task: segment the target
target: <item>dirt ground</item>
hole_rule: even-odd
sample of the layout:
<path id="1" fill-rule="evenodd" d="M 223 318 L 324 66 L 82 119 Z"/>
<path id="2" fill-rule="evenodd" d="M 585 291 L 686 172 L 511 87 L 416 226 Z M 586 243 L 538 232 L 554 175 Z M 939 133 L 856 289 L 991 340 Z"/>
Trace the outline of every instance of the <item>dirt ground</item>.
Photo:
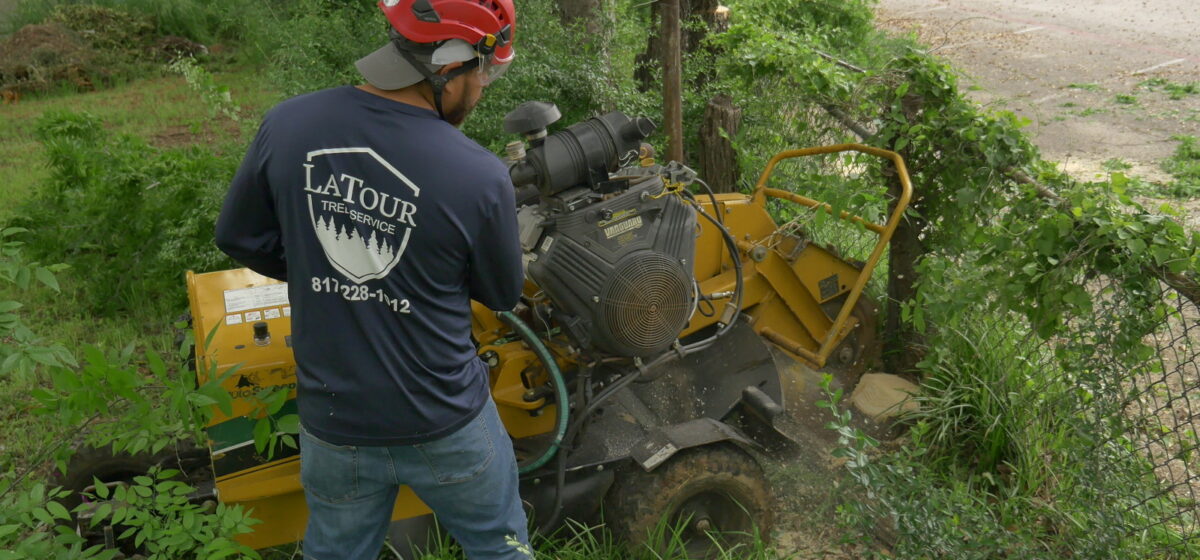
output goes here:
<path id="1" fill-rule="evenodd" d="M 1104 172 L 1103 163 L 1116 158 L 1134 166 L 1127 172 L 1155 182 L 1168 179 L 1158 163 L 1172 154 L 1178 142 L 1171 138 L 1177 135 L 1200 135 L 1200 95 L 1189 94 L 1173 100 L 1164 87 L 1144 84 L 1153 78 L 1180 85 L 1200 81 L 1200 14 L 1193 0 L 1056 0 L 1052 2 L 1029 0 L 880 0 L 877 13 L 878 26 L 899 33 L 915 33 L 932 51 L 963 71 L 962 85 L 971 87 L 970 97 L 986 106 L 1011 111 L 1031 121 L 1027 131 L 1049 161 L 1057 161 L 1079 179 L 1091 179 L 1093 174 Z"/>

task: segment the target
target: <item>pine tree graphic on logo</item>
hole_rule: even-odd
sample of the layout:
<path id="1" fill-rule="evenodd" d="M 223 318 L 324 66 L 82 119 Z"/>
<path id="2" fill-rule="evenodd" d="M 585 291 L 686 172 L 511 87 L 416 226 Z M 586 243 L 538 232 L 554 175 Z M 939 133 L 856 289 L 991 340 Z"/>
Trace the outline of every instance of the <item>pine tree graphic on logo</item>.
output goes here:
<path id="1" fill-rule="evenodd" d="M 315 226 L 316 235 L 327 255 L 337 255 L 336 264 L 352 279 L 368 277 L 391 269 L 390 264 L 397 260 L 397 254 L 387 241 L 380 241 L 373 230 L 365 241 L 352 226 L 347 226 L 344 230 L 332 220 L 319 217 Z"/>

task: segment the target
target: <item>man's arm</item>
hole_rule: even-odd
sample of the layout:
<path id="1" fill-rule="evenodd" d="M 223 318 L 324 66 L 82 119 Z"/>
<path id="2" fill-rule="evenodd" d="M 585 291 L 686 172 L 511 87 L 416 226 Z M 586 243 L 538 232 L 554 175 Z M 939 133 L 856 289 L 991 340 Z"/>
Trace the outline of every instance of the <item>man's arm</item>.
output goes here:
<path id="1" fill-rule="evenodd" d="M 507 311 L 513 309 L 518 302 L 524 285 L 524 277 L 516 214 L 514 194 L 511 184 L 506 178 L 482 202 L 481 223 L 475 240 L 473 240 L 469 266 L 469 285 L 471 298 L 496 311 Z"/>
<path id="2" fill-rule="evenodd" d="M 215 240 L 218 247 L 236 261 L 258 273 L 276 279 L 286 281 L 287 268 L 281 234 L 281 229 L 266 176 L 266 162 L 264 145 L 268 136 L 265 122 L 250 147 L 231 184 L 216 224 Z"/>

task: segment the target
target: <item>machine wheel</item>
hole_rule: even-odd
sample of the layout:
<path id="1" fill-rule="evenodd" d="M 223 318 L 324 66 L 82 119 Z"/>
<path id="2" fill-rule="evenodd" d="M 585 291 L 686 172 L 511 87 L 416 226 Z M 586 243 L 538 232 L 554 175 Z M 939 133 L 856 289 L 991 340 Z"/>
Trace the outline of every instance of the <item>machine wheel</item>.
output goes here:
<path id="1" fill-rule="evenodd" d="M 82 493 L 94 484 L 93 477 L 103 482 L 129 482 L 136 476 L 145 475 L 160 459 L 147 453 L 134 455 L 113 453 L 109 448 L 82 447 L 75 451 L 68 463 L 67 469 L 59 484 L 72 493 L 61 501 L 69 510 L 81 503 Z"/>
<path id="2" fill-rule="evenodd" d="M 750 541 L 756 536 L 764 539 L 769 537 L 772 519 L 767 481 L 757 461 L 739 448 L 726 444 L 713 444 L 680 452 L 653 471 L 647 472 L 636 466 L 618 474 L 614 486 L 606 496 L 605 522 L 617 537 L 634 547 L 645 545 L 663 553 L 672 546 L 673 534 L 678 529 L 678 538 L 689 559 L 715 558 L 721 551 Z"/>
<path id="3" fill-rule="evenodd" d="M 187 442 L 180 442 L 156 454 L 146 453 L 133 454 L 115 453 L 108 447 L 79 447 L 72 456 L 65 473 L 56 483 L 71 493 L 57 501 L 74 514 L 74 509 L 83 502 L 84 492 L 94 485 L 94 478 L 106 483 L 131 482 L 135 477 L 145 475 L 154 465 L 180 470 L 189 481 L 193 478 L 210 477 L 212 473 L 207 471 L 207 450 L 202 450 Z M 99 534 L 84 534 L 99 531 L 100 527 L 90 528 L 73 520 L 74 529 L 83 536 L 98 543 L 103 542 Z M 137 553 L 131 543 L 119 542 L 118 546 L 127 554 Z"/>

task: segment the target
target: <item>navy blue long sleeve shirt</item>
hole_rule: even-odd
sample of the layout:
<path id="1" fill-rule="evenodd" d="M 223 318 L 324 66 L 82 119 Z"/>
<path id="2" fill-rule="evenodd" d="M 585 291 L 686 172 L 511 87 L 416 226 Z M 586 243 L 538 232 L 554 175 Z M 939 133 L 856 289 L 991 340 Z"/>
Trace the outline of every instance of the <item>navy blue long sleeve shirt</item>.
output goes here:
<path id="1" fill-rule="evenodd" d="M 298 405 L 303 426 L 319 438 L 342 445 L 407 445 L 448 435 L 474 418 L 488 397 L 488 373 L 471 340 L 470 298 L 496 310 L 510 310 L 517 303 L 523 283 L 513 190 L 505 165 L 494 155 L 427 110 L 379 97 L 350 86 L 308 94 L 283 102 L 267 114 L 227 194 L 216 228 L 216 244 L 234 259 L 265 276 L 287 280 L 292 308 L 293 346 L 298 367 Z"/>

